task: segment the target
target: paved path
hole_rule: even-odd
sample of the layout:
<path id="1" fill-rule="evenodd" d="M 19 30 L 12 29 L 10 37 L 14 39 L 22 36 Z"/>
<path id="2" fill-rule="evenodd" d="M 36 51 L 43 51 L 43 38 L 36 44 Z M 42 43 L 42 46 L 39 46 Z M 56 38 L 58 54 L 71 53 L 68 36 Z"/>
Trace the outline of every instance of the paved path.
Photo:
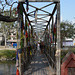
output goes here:
<path id="1" fill-rule="evenodd" d="M 52 75 L 52 74 L 49 67 L 47 60 L 44 54 L 40 54 L 40 53 L 41 52 L 37 51 L 31 63 L 28 67 L 29 68 L 25 71 L 24 75 Z"/>

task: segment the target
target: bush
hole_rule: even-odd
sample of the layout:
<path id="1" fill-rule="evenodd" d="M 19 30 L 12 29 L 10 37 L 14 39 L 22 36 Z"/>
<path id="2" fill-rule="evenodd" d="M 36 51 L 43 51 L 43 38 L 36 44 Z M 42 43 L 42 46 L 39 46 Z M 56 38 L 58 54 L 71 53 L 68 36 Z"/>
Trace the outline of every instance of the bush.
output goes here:
<path id="1" fill-rule="evenodd" d="M 3 57 L 8 58 L 6 59 L 16 57 L 16 51 L 12 50 L 0 50 L 0 58 Z"/>

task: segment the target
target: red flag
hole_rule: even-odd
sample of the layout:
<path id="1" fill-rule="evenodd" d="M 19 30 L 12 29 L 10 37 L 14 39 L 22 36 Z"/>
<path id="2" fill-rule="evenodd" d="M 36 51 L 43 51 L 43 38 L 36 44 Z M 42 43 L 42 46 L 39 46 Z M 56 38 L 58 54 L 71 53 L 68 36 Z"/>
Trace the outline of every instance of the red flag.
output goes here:
<path id="1" fill-rule="evenodd" d="M 26 30 L 26 39 L 28 36 L 28 34 Z"/>
<path id="2" fill-rule="evenodd" d="M 54 25 L 54 29 L 53 27 L 54 34 L 56 34 L 57 22 L 57 16 L 56 14 L 55 24 Z"/>
<path id="3" fill-rule="evenodd" d="M 28 28 L 30 24 L 28 22 Z"/>
<path id="4" fill-rule="evenodd" d="M 55 35 L 56 32 L 56 25 L 54 23 L 54 28 L 53 29 Z"/>
<path id="5" fill-rule="evenodd" d="M 17 68 L 16 75 L 19 75 L 19 70 Z"/>

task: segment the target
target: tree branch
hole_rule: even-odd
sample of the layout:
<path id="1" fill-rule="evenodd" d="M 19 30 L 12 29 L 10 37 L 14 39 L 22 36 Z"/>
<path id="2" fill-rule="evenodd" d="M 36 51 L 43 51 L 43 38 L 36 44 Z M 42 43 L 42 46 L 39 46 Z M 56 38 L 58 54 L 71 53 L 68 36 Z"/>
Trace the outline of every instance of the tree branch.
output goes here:
<path id="1" fill-rule="evenodd" d="M 0 21 L 9 22 L 13 22 L 17 21 L 18 18 L 12 18 L 9 16 L 4 16 L 0 14 Z"/>

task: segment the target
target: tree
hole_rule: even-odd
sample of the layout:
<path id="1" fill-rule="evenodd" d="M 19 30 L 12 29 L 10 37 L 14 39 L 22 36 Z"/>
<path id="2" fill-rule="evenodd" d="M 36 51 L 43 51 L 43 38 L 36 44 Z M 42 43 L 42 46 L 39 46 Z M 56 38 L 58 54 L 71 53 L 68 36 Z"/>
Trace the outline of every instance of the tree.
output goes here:
<path id="1" fill-rule="evenodd" d="M 75 38 L 75 29 L 74 24 L 70 23 L 72 22 L 64 21 L 66 22 L 61 22 L 61 45 L 62 47 L 62 43 L 65 39 L 66 38 Z"/>
<path id="2" fill-rule="evenodd" d="M 17 14 L 14 13 L 17 11 L 17 8 L 12 6 L 16 3 L 18 2 L 15 0 L 0 0 L 0 7 L 1 5 L 0 10 L 0 32 L 2 32 L 5 38 L 5 47 L 6 45 L 6 38 L 11 37 L 9 36 L 9 32 L 10 30 L 8 29 L 11 29 L 16 26 L 16 22 L 14 21 L 17 21 Z M 8 10 L 5 8 L 8 7 Z M 10 8 L 10 9 L 9 10 L 9 8 Z"/>
<path id="3" fill-rule="evenodd" d="M 14 16 L 12 11 L 17 10 L 16 6 L 15 8 L 13 7 L 15 3 L 18 3 L 17 0 L 0 0 L 0 21 L 8 22 L 12 22 L 17 21 L 17 15 L 16 17 Z M 8 15 L 4 15 L 4 12 L 8 12 L 9 13 Z M 9 11 L 6 10 L 7 7 L 10 8 Z M 9 12 L 10 10 L 10 14 Z"/>

